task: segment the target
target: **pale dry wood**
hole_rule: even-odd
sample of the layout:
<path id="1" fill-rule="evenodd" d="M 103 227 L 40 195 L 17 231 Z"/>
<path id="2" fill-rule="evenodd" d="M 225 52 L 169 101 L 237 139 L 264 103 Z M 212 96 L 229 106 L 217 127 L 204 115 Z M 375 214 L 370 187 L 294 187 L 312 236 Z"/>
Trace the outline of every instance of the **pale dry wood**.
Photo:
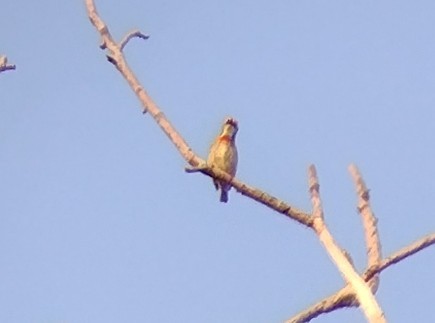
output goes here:
<path id="1" fill-rule="evenodd" d="M 323 219 L 323 212 L 320 198 L 319 187 L 316 170 L 313 164 L 309 168 L 309 181 L 314 220 L 313 227 L 320 241 L 339 270 L 346 282 L 352 287 L 361 309 L 369 322 L 377 323 L 386 322 L 383 312 L 376 300 L 370 288 L 357 272 L 342 250 L 334 240 Z"/>
<path id="2" fill-rule="evenodd" d="M 347 285 L 331 295 L 324 298 L 313 305 L 297 314 L 285 322 L 288 323 L 297 323 L 308 322 L 314 318 L 326 313 L 345 307 L 355 307 L 359 306 L 351 287 Z M 375 275 L 379 274 L 384 270 L 410 256 L 435 244 L 435 234 L 431 234 L 421 238 L 409 245 L 404 247 L 381 261 L 377 267 L 369 268 L 362 275 L 363 279 L 367 282 Z"/>

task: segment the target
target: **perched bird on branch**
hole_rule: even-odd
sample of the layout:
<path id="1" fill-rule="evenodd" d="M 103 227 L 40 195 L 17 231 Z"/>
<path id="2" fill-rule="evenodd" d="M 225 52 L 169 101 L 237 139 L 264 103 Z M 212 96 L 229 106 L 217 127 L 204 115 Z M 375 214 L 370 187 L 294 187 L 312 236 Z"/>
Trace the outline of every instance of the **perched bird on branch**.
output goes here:
<path id="1" fill-rule="evenodd" d="M 227 118 L 223 124 L 221 132 L 210 147 L 207 163 L 214 166 L 231 175 L 231 176 L 235 176 L 237 168 L 238 157 L 237 150 L 235 143 L 235 139 L 238 129 L 238 124 L 236 120 L 232 118 Z M 213 179 L 213 182 L 215 186 L 216 190 L 221 190 L 220 202 L 228 202 L 228 192 L 231 188 L 231 185 L 221 181 Z"/>

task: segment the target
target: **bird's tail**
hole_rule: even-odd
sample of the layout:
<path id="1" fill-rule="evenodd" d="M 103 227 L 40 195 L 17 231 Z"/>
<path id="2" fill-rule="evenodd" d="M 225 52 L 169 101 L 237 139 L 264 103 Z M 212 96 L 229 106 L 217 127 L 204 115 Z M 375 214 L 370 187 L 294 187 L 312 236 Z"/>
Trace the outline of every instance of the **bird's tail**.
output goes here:
<path id="1" fill-rule="evenodd" d="M 221 189 L 221 192 L 220 201 L 226 203 L 228 202 L 228 191 L 224 189 Z"/>

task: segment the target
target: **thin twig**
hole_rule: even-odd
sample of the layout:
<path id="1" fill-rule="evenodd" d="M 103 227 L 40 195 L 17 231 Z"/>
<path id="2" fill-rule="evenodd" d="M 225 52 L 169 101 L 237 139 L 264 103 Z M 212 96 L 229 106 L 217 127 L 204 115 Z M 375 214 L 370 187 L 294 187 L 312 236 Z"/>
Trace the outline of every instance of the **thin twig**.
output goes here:
<path id="1" fill-rule="evenodd" d="M 123 51 L 124 48 L 129 41 L 133 38 L 140 38 L 146 40 L 151 36 L 144 34 L 138 30 L 136 30 L 129 32 L 123 39 L 119 45 L 121 51 Z"/>
<path id="2" fill-rule="evenodd" d="M 430 246 L 435 244 L 435 232 L 434 234 L 430 234 L 401 249 L 388 257 L 382 260 L 379 265 L 367 269 L 363 276 L 364 276 L 365 280 L 370 279 L 377 274 L 394 264 L 399 262 L 404 259 Z"/>
<path id="3" fill-rule="evenodd" d="M 355 301 L 355 294 L 349 284 L 341 289 L 337 292 L 325 298 L 306 309 L 288 320 L 285 321 L 285 323 L 299 323 L 308 322 L 313 319 L 323 314 L 325 314 L 341 308 L 354 306 L 358 306 L 358 302 Z"/>
<path id="4" fill-rule="evenodd" d="M 381 251 L 381 246 L 377 224 L 377 220 L 371 209 L 369 191 L 357 167 L 353 163 L 349 167 L 349 171 L 353 180 L 354 181 L 358 197 L 358 206 L 357 208 L 361 216 L 365 235 L 366 248 L 368 257 L 367 262 L 367 268 L 378 266 L 382 258 Z M 379 284 L 379 278 L 376 274 L 369 282 L 372 292 L 376 292 Z"/>
<path id="5" fill-rule="evenodd" d="M 309 193 L 310 191 L 311 200 L 313 207 L 313 217 L 315 220 L 319 219 L 322 223 L 324 219 L 323 208 L 321 203 L 320 194 L 320 186 L 318 180 L 316 169 L 314 165 L 310 165 L 308 169 Z"/>

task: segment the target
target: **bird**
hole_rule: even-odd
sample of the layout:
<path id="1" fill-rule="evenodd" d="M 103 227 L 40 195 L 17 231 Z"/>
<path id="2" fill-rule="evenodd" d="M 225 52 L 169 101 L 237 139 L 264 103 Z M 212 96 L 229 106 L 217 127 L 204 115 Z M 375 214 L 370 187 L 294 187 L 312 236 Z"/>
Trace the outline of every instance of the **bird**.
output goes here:
<path id="1" fill-rule="evenodd" d="M 210 166 L 214 166 L 234 177 L 237 170 L 238 154 L 235 142 L 236 135 L 238 131 L 238 122 L 234 119 L 229 117 L 225 119 L 220 133 L 213 142 L 210 148 L 208 156 L 207 163 Z M 221 190 L 220 201 L 226 203 L 228 202 L 228 192 L 231 188 L 230 184 L 214 179 L 213 182 L 216 190 Z"/>

